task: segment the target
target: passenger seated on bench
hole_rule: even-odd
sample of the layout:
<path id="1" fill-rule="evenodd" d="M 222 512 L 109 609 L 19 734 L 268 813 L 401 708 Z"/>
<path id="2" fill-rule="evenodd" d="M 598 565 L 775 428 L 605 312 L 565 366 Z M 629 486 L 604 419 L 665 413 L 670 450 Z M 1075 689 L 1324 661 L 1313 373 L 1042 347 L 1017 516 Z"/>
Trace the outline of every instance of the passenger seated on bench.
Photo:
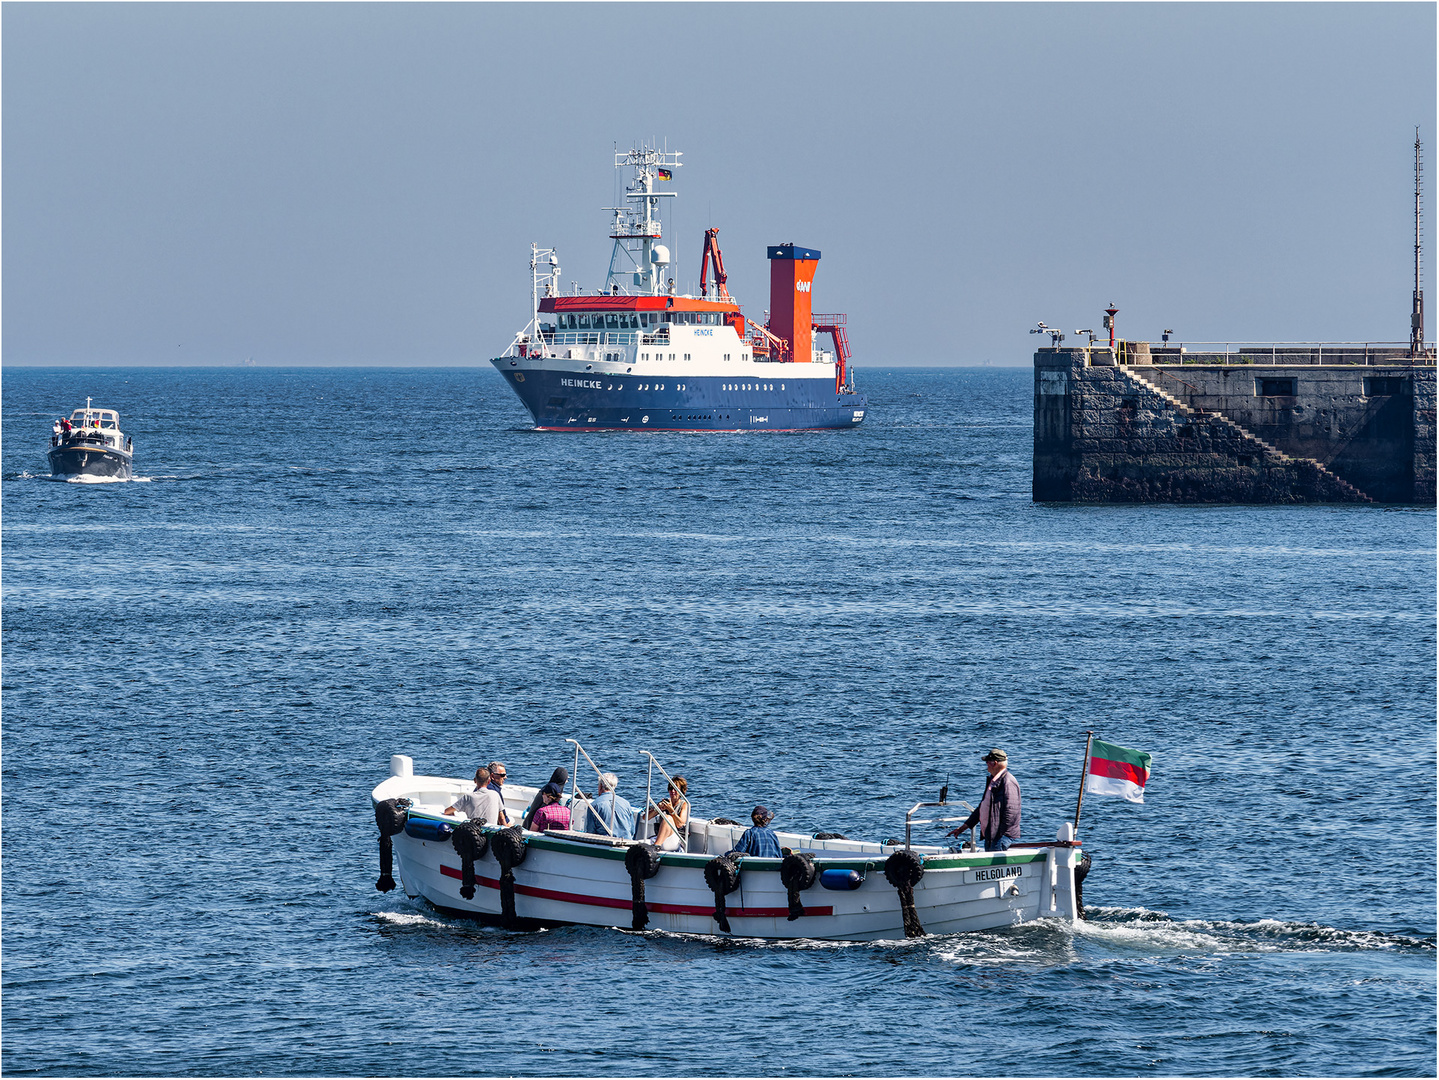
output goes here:
<path id="1" fill-rule="evenodd" d="M 552 782 L 545 785 L 541 792 L 542 805 L 533 814 L 531 827 L 534 831 L 543 832 L 549 829 L 570 829 L 571 813 L 569 807 L 561 805 L 562 789 L 558 784 Z"/>
<path id="2" fill-rule="evenodd" d="M 767 826 L 774 816 L 765 806 L 757 805 L 752 812 L 753 826 L 742 834 L 733 851 L 738 854 L 779 859 L 782 854 L 776 833 Z"/>
<path id="3" fill-rule="evenodd" d="M 522 820 L 522 828 L 533 829 L 533 817 L 542 804 L 544 788 L 536 793 Z M 562 766 L 554 770 L 550 779 L 549 783 L 558 786 L 562 795 L 565 784 L 569 781 L 569 774 L 567 769 Z"/>
<path id="4" fill-rule="evenodd" d="M 476 771 L 474 778 L 476 792 L 462 795 L 450 806 L 442 812 L 446 815 L 453 815 L 458 811 L 464 813 L 469 820 L 478 821 L 484 824 L 498 824 L 501 813 L 500 795 L 489 787 L 490 779 L 490 771 L 481 765 Z"/>
<path id="5" fill-rule="evenodd" d="M 591 803 L 583 831 L 627 840 L 633 838 L 636 822 L 636 812 L 629 802 L 616 794 L 617 776 L 611 772 L 605 772 L 599 778 L 599 793 Z"/>
<path id="6" fill-rule="evenodd" d="M 682 846 L 681 838 L 670 825 L 669 819 L 673 819 L 681 831 L 687 828 L 689 820 L 689 805 L 686 798 L 687 790 L 687 780 L 681 776 L 675 776 L 669 784 L 667 798 L 658 804 L 658 810 L 652 809 L 646 812 L 646 819 L 660 817 L 654 842 L 661 851 L 679 851 Z"/>

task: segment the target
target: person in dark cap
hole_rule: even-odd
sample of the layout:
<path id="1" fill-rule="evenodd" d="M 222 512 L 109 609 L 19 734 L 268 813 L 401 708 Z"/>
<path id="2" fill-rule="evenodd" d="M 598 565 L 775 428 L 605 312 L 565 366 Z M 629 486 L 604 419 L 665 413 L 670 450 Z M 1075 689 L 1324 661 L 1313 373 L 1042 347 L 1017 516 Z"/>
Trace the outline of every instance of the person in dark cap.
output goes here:
<path id="1" fill-rule="evenodd" d="M 541 789 L 540 796 L 542 804 L 532 816 L 533 829 L 539 833 L 552 829 L 569 829 L 571 820 L 570 809 L 561 804 L 562 790 L 560 786 L 552 782 L 547 784 Z"/>
<path id="2" fill-rule="evenodd" d="M 733 851 L 738 854 L 779 859 L 782 854 L 776 833 L 768 827 L 774 816 L 764 805 L 756 805 L 751 814 L 753 825 L 742 834 Z"/>
<path id="3" fill-rule="evenodd" d="M 522 820 L 522 827 L 526 829 L 533 828 L 532 822 L 535 814 L 542 804 L 543 788 L 536 793 Z M 567 769 L 562 766 L 554 770 L 550 779 L 549 783 L 557 785 L 561 792 L 570 778 Z"/>
<path id="4" fill-rule="evenodd" d="M 1020 838 L 1021 812 L 1021 799 L 1020 786 L 1008 769 L 1006 751 L 993 747 L 984 757 L 989 776 L 985 791 L 976 809 L 962 825 L 950 831 L 949 836 L 955 837 L 977 825 L 986 851 L 1003 851 Z"/>

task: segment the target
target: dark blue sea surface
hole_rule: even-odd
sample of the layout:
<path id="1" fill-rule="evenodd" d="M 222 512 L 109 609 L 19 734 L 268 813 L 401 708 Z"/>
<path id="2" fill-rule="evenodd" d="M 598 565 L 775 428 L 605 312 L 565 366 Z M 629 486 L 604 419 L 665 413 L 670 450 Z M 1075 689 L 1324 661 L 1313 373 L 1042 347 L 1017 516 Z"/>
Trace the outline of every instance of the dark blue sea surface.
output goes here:
<path id="1" fill-rule="evenodd" d="M 7 1075 L 756 1075 L 1434 1075 L 1436 1071 L 1435 512 L 1365 507 L 1067 507 L 1030 502 L 1031 374 L 1027 369 L 859 370 L 871 412 L 859 430 L 795 435 L 539 434 L 495 373 L 485 370 L 5 369 L 3 392 L 3 1047 Z M 1080 832 L 1093 856 L 1089 922 L 883 944 L 774 944 L 575 928 L 525 934 L 477 927 L 375 887 L 379 861 L 369 793 L 401 752 L 422 772 L 461 776 L 497 756 L 519 782 L 542 782 L 576 737 L 638 796 L 645 748 L 688 777 L 697 814 L 736 818 L 763 801 L 786 827 L 882 838 L 902 833 L 904 809 L 942 786 L 974 802 L 989 746 L 1005 747 L 1023 788 L 1025 837 L 1044 839 L 1074 814 L 1085 732 L 1155 755 L 1145 805 L 1088 796 Z M 135 446 L 137 480 L 103 485 L 51 481 L 44 456 L 51 421 L 86 398 L 118 410 Z"/>

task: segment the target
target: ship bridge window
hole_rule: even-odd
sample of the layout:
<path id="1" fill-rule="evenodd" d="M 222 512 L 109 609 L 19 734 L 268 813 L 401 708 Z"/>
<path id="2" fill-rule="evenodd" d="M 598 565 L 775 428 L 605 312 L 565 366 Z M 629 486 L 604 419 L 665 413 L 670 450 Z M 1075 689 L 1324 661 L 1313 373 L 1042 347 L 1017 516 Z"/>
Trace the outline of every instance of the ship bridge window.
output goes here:
<path id="1" fill-rule="evenodd" d="M 619 329 L 619 316 L 614 314 L 610 314 L 605 317 L 606 323 L 606 328 L 611 329 Z"/>

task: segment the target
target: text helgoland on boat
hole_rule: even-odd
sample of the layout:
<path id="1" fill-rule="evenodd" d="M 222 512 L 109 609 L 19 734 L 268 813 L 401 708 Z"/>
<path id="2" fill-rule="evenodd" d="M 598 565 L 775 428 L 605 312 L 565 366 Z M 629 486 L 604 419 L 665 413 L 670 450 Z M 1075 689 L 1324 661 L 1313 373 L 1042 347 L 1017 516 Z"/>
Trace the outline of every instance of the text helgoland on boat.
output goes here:
<path id="1" fill-rule="evenodd" d="M 821 252 L 790 243 L 769 247 L 771 291 L 768 325 L 748 321 L 729 293 L 715 228 L 706 231 L 698 296 L 675 293 L 668 249 L 661 242 L 660 199 L 676 197 L 673 191 L 657 190 L 681 165 L 681 154 L 643 146 L 615 156 L 615 167 L 630 171 L 624 206 L 612 208 L 612 255 L 604 289 L 589 295 L 560 293 L 560 269 L 554 249 L 532 248 L 532 319 L 494 364 L 533 416 L 538 430 L 630 430 L 715 431 L 850 428 L 864 420 L 866 399 L 854 391 L 845 315 L 812 313 L 811 288 Z M 820 345 L 827 333 L 831 348 Z"/>
<path id="2" fill-rule="evenodd" d="M 777 832 L 782 858 L 734 855 L 744 827 L 726 819 L 672 821 L 679 849 L 662 851 L 653 843 L 656 823 L 667 810 L 646 790 L 634 837 L 595 824 L 588 797 L 573 788 L 562 796 L 574 828 L 536 832 L 518 826 L 539 789 L 506 782 L 501 799 L 513 827 L 503 828 L 444 811 L 475 786 L 462 779 L 415 775 L 410 757 L 394 755 L 389 776 L 371 791 L 380 838 L 380 891 L 394 889 L 396 870 L 406 896 L 422 899 L 444 914 L 521 929 L 581 925 L 704 935 L 721 933 L 762 939 L 891 940 L 930 934 L 991 930 L 1045 919 L 1074 924 L 1082 917 L 1082 881 L 1090 865 L 1070 822 L 1063 823 L 1053 841 L 1016 843 L 1001 852 L 910 843 L 911 828 L 964 820 L 916 817 L 943 803 L 918 803 L 906 813 L 904 841 L 867 842 L 829 833 Z M 643 751 L 655 787 L 674 783 L 651 754 Z M 584 762 L 601 772 L 573 739 L 576 753 L 571 785 Z"/>

